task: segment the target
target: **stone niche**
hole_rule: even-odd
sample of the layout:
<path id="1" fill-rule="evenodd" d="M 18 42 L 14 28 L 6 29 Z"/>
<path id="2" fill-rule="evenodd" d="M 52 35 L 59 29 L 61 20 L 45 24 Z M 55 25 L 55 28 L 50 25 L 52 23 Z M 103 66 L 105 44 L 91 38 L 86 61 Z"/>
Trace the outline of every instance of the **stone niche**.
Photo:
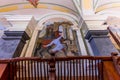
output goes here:
<path id="1" fill-rule="evenodd" d="M 36 21 L 32 16 L 27 18 L 27 20 L 23 18 L 23 19 L 21 18 L 22 16 L 17 17 L 16 15 L 14 19 L 13 15 L 10 19 L 10 17 L 5 17 L 9 19 L 8 20 L 12 25 L 12 26 L 8 28 L 8 29 L 4 31 L 4 33 L 0 39 L 0 56 L 1 60 L 3 58 L 10 58 L 19 57 L 22 51 L 24 46 L 26 43 L 26 41 L 30 39 L 35 28 L 37 23 Z"/>

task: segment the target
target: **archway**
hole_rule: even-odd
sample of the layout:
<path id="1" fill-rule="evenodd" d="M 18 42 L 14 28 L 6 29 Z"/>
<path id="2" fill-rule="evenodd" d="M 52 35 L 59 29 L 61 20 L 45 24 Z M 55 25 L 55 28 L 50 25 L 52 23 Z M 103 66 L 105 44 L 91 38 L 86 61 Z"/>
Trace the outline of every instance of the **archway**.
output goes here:
<path id="1" fill-rule="evenodd" d="M 72 51 L 74 52 L 76 51 L 77 52 L 78 50 L 76 44 L 77 46 L 76 42 L 77 44 L 76 40 L 77 42 L 76 38 L 72 38 L 76 35 L 72 34 L 74 33 L 73 30 L 75 30 L 77 28 L 78 20 L 75 16 L 69 14 L 63 13 L 51 13 L 46 15 L 42 17 L 41 17 L 38 23 L 38 25 L 40 32 L 39 37 L 37 39 L 36 44 L 37 44 L 35 53 L 40 53 L 43 57 L 43 54 L 47 53 L 47 51 L 44 52 L 43 50 L 44 50 L 41 46 L 45 44 L 45 45 L 49 44 L 52 40 L 56 38 L 56 33 L 56 31 L 58 35 L 60 30 L 61 32 L 61 27 L 60 29 L 61 25 L 63 27 L 62 34 L 64 33 L 64 41 L 65 39 L 64 43 L 64 46 L 66 46 L 65 49 L 67 49 L 66 53 L 67 52 L 67 53 L 69 52 L 70 54 L 70 51 L 67 51 L 72 49 L 74 48 L 75 51 Z M 53 34 L 54 32 L 55 36 L 52 35 L 52 37 L 49 32 L 51 32 L 52 29 L 53 30 Z M 46 33 L 49 33 L 47 36 Z M 56 29 L 57 27 L 57 31 Z M 37 56 L 39 56 L 38 54 Z M 48 24 L 45 24 L 46 23 Z"/>
<path id="2" fill-rule="evenodd" d="M 37 48 L 38 36 L 39 32 L 40 32 L 45 28 L 43 24 L 45 22 L 51 19 L 58 18 L 63 20 L 64 18 L 64 20 L 72 23 L 74 25 L 71 26 L 73 30 L 74 30 L 78 29 L 77 24 L 78 26 L 78 18 L 73 15 L 65 13 L 59 12 L 55 13 L 49 13 L 42 16 L 38 21 L 37 27 L 36 28 L 34 32 L 33 33 L 33 37 L 31 39 L 30 44 L 29 42 L 30 47 L 29 45 L 26 53 L 26 57 L 30 57 L 31 56 L 35 53 L 35 49 Z M 73 31 L 74 34 L 72 34 L 76 36 L 76 33 L 77 32 Z M 78 42 L 73 42 L 76 43 Z"/>

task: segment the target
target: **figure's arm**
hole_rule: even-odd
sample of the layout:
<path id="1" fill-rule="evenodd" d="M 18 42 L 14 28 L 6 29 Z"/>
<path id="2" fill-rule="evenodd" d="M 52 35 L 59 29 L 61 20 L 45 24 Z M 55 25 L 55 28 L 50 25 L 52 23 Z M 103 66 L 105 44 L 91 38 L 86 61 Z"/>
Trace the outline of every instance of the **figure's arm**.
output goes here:
<path id="1" fill-rule="evenodd" d="M 60 39 L 59 40 L 63 37 L 61 36 L 56 39 Z"/>
<path id="2" fill-rule="evenodd" d="M 53 43 L 53 41 L 48 44 L 45 46 L 47 47 L 51 46 Z"/>

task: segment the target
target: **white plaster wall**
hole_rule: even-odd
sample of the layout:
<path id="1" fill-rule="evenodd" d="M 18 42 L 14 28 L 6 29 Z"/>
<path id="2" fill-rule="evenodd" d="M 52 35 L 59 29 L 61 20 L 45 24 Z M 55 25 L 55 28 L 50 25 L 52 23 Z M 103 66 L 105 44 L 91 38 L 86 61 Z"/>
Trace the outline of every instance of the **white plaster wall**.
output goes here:
<path id="1" fill-rule="evenodd" d="M 8 12 L 4 12 L 2 13 L 1 11 L 0 15 L 3 16 L 1 15 L 6 15 L 8 18 L 9 19 L 11 20 L 12 19 L 15 20 L 15 18 L 14 16 L 19 17 L 19 21 L 21 16 L 22 21 L 23 20 L 30 20 L 31 16 L 34 16 L 35 19 L 38 20 L 43 16 L 46 14 L 51 13 L 55 12 L 53 13 L 60 12 L 58 11 L 50 9 L 39 9 L 41 8 L 36 9 L 32 8 L 34 9 L 22 9 Z M 10 15 L 10 19 L 9 17 Z M 11 18 L 11 17 L 12 17 L 13 18 Z"/>
<path id="2" fill-rule="evenodd" d="M 25 31 L 29 36 L 30 37 L 31 37 L 34 30 L 37 24 L 37 21 L 30 15 L 5 15 L 6 19 L 10 22 L 12 26 L 7 29 L 10 31 Z"/>

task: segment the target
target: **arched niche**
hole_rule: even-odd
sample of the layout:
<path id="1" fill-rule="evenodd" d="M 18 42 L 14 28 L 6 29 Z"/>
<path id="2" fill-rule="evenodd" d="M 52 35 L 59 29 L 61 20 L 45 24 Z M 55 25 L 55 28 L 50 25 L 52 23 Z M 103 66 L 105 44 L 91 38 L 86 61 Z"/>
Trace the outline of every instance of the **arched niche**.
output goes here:
<path id="1" fill-rule="evenodd" d="M 47 14 L 43 16 L 39 19 L 37 27 L 39 28 L 41 34 L 42 31 L 44 35 L 44 30 L 46 30 L 46 25 L 45 27 L 44 23 L 49 22 L 51 23 L 49 24 L 56 24 L 54 23 L 60 24 L 58 26 L 62 25 L 65 29 L 66 28 L 67 31 L 66 32 L 70 31 L 71 32 L 73 30 L 74 30 L 79 27 L 77 27 L 78 23 L 78 19 L 73 15 L 68 14 L 64 13 L 49 13 L 51 14 Z M 76 45 L 77 45 L 75 41 L 77 41 L 76 38 L 72 39 L 69 38 L 73 38 L 71 37 L 67 38 L 64 39 L 67 41 L 64 42 L 66 46 L 67 43 L 68 47 L 67 45 L 67 51 L 68 49 L 67 53 L 70 53 L 69 50 L 71 51 L 74 47 L 75 52 L 76 51 L 78 51 L 78 49 Z M 41 47 L 41 45 L 45 44 L 46 46 L 47 42 L 51 42 L 49 41 L 53 39 L 47 38 L 45 36 L 44 40 L 40 38 L 44 38 L 39 36 L 37 40 L 38 44 L 40 43 L 41 43 L 39 47 L 39 45 L 37 45 L 36 50 L 37 48 L 37 51 L 41 51 L 41 52 L 44 50 L 39 50 Z M 44 56 L 46 56 L 46 55 L 50 56 L 47 54 Z M 42 52 L 45 53 L 48 53 L 46 52 Z M 71 35 L 72 36 L 71 33 L 69 36 Z M 71 54 L 69 55 L 74 55 L 72 54 Z M 44 55 L 42 54 L 43 57 Z M 34 52 L 36 53 L 38 52 Z M 71 29 L 72 27 L 72 30 Z"/>
<path id="2" fill-rule="evenodd" d="M 76 29 L 79 21 L 77 17 L 73 15 L 67 13 L 57 12 L 55 13 L 49 13 L 42 16 L 38 21 L 38 25 L 37 25 L 39 28 L 39 30 L 42 30 L 44 26 L 43 27 L 43 23 L 50 19 L 55 18 L 62 18 L 71 22 L 73 25 L 74 26 L 73 29 Z"/>

